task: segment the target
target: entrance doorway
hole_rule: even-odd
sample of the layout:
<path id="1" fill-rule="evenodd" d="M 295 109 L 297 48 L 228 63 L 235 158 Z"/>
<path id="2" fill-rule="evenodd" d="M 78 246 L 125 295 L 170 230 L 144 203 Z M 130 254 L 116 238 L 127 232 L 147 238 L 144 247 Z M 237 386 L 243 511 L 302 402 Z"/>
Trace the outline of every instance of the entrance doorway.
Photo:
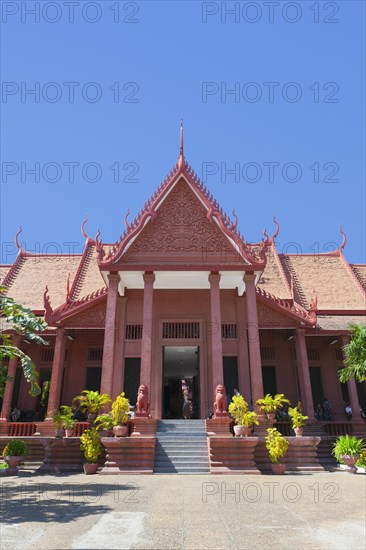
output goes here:
<path id="1" fill-rule="evenodd" d="M 199 347 L 195 346 L 164 346 L 163 351 L 163 418 L 179 419 L 184 417 L 199 418 L 199 351 Z"/>

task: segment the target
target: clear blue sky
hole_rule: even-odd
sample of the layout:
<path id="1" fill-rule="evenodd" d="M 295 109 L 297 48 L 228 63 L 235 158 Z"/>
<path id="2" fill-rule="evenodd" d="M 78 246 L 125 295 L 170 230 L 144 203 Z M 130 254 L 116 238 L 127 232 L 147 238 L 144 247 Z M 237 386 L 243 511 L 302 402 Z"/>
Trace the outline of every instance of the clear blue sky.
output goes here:
<path id="1" fill-rule="evenodd" d="M 22 240 L 27 250 L 68 251 L 71 241 L 80 253 L 84 244 L 79 228 L 85 213 L 89 213 L 88 231 L 93 237 L 100 226 L 104 242 L 115 241 L 124 229 L 123 219 L 128 207 L 135 214 L 178 158 L 179 120 L 184 120 L 186 158 L 229 214 L 234 206 L 239 217 L 239 228 L 248 240 L 259 241 L 264 226 L 272 233 L 274 212 L 280 220 L 279 251 L 323 251 L 328 243 L 341 243 L 340 222 L 348 237 L 345 255 L 352 262 L 365 262 L 365 212 L 364 129 L 365 5 L 363 1 L 329 2 L 281 2 L 269 11 L 268 2 L 237 2 L 240 11 L 231 15 L 223 11 L 234 8 L 236 2 L 164 1 L 121 2 L 111 1 L 73 3 L 74 15 L 62 0 L 55 2 L 39 1 L 36 16 L 24 11 L 35 7 L 36 2 L 2 2 L 2 150 L 1 219 L 2 262 L 11 262 L 15 259 L 14 236 L 22 223 Z M 33 167 L 39 162 L 39 182 L 25 170 Z M 235 167 L 241 171 L 235 175 L 224 172 Z M 72 181 L 70 163 L 77 163 Z M 25 92 L 36 88 L 37 98 Z M 116 183 L 116 166 L 121 169 Z M 97 175 L 100 181 L 89 181 Z"/>

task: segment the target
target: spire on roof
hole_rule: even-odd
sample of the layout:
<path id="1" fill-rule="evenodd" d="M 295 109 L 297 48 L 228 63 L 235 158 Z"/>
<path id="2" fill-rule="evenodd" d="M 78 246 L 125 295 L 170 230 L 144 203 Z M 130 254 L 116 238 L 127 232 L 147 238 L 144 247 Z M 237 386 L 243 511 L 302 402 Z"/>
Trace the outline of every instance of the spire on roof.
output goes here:
<path id="1" fill-rule="evenodd" d="M 181 168 L 183 166 L 184 162 L 184 147 L 183 128 L 183 122 L 181 118 L 180 127 L 180 149 L 178 163 L 179 168 Z"/>
<path id="2" fill-rule="evenodd" d="M 340 251 L 338 252 L 341 252 L 345 246 L 346 244 L 346 236 L 343 230 L 342 225 L 340 225 L 340 231 L 343 237 L 343 240 L 338 250 Z"/>

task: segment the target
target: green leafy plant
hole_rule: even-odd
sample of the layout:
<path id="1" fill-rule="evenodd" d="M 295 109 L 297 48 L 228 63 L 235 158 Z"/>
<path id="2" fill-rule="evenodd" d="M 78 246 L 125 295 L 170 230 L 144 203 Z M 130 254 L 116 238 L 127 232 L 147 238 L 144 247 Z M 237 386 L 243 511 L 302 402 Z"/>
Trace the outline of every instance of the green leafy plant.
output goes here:
<path id="1" fill-rule="evenodd" d="M 71 429 L 75 426 L 76 421 L 74 417 L 74 409 L 70 406 L 66 405 L 62 405 L 60 409 L 61 414 L 63 418 L 63 423 L 62 425 L 67 429 Z"/>
<path id="2" fill-rule="evenodd" d="M 121 425 L 126 424 L 129 418 L 128 414 L 129 410 L 129 402 L 125 395 L 123 391 L 116 399 L 113 403 L 111 413 L 112 419 L 117 423 L 114 425 Z"/>
<path id="3" fill-rule="evenodd" d="M 248 426 L 259 425 L 258 416 L 254 411 L 249 411 L 245 413 L 242 418 L 242 425 L 244 426 Z"/>
<path id="4" fill-rule="evenodd" d="M 360 468 L 365 468 L 366 470 L 366 448 L 365 448 L 360 455 L 360 456 L 356 464 L 356 466 Z"/>
<path id="5" fill-rule="evenodd" d="M 337 461 L 343 463 L 342 456 L 347 456 L 362 455 L 366 447 L 366 444 L 364 440 L 355 436 L 349 436 L 348 434 L 343 436 L 339 436 L 333 444 L 333 448 L 332 453 L 335 457 Z"/>
<path id="6" fill-rule="evenodd" d="M 256 400 L 256 405 L 263 411 L 267 414 L 275 413 L 278 410 L 282 408 L 284 404 L 290 404 L 290 401 L 286 398 L 285 398 L 284 394 L 276 394 L 274 397 L 269 394 L 265 394 L 267 395 L 263 398 Z"/>
<path id="7" fill-rule="evenodd" d="M 301 403 L 299 402 L 297 406 L 293 408 L 289 407 L 288 411 L 288 415 L 290 419 L 291 423 L 293 429 L 302 427 L 308 419 L 308 416 L 304 415 L 303 416 Z"/>
<path id="8" fill-rule="evenodd" d="M 64 417 L 60 409 L 59 411 L 54 412 L 52 416 L 53 420 L 56 425 L 57 429 L 59 430 L 63 427 L 64 423 Z"/>
<path id="9" fill-rule="evenodd" d="M 85 458 L 88 463 L 96 463 L 98 459 L 101 455 L 103 451 L 103 447 L 101 443 L 101 438 L 96 428 L 92 428 L 84 431 L 85 432 L 81 435 L 80 442 L 81 440 L 80 448 L 84 453 Z"/>
<path id="10" fill-rule="evenodd" d="M 107 393 L 101 394 L 97 391 L 87 390 L 83 390 L 80 395 L 74 397 L 73 402 L 78 405 L 83 413 L 88 413 L 95 414 L 99 413 L 102 408 L 107 405 L 112 401 Z"/>
<path id="11" fill-rule="evenodd" d="M 18 358 L 26 381 L 30 383 L 30 395 L 34 397 L 40 394 L 41 390 L 38 384 L 38 375 L 35 364 L 30 357 L 15 345 L 10 334 L 4 331 L 11 330 L 23 336 L 29 341 L 38 344 L 48 345 L 48 342 L 43 339 L 38 333 L 45 330 L 47 326 L 44 320 L 34 315 L 32 311 L 17 303 L 11 298 L 5 295 L 8 289 L 4 286 L 0 286 L 0 316 L 4 322 L 1 329 L 0 354 L 0 397 L 3 397 L 4 393 L 5 384 L 9 379 L 6 368 L 4 365 L 5 361 L 9 359 Z"/>
<path id="12" fill-rule="evenodd" d="M 265 444 L 269 454 L 270 461 L 275 464 L 281 462 L 281 460 L 285 455 L 287 451 L 289 446 L 288 442 L 276 428 L 268 428 L 267 431 L 268 434 L 265 438 Z"/>
<path id="13" fill-rule="evenodd" d="M 361 382 L 366 380 L 366 325 L 360 324 L 351 324 L 350 327 L 351 340 L 347 345 L 342 348 L 345 354 L 345 361 L 344 359 L 345 368 L 342 368 L 339 372 L 339 378 L 342 383 L 346 382 L 350 379 L 354 378 L 358 381 Z"/>
<path id="14" fill-rule="evenodd" d="M 49 396 L 50 386 L 50 381 L 46 381 L 43 386 L 43 387 L 40 400 L 40 405 L 43 410 L 46 410 L 47 408 Z"/>
<path id="15" fill-rule="evenodd" d="M 3 450 L 2 455 L 2 456 L 6 457 L 7 456 L 23 456 L 27 455 L 28 451 L 26 443 L 22 440 L 16 439 L 11 439 L 7 444 Z"/>
<path id="16" fill-rule="evenodd" d="M 244 415 L 248 412 L 248 404 L 242 395 L 238 394 L 233 396 L 228 409 L 230 414 L 234 420 L 237 425 L 243 425 L 243 419 Z"/>
<path id="17" fill-rule="evenodd" d="M 117 425 L 116 421 L 113 418 L 111 414 L 102 414 L 97 417 L 95 421 L 95 426 L 99 431 L 99 429 L 110 430 L 115 426 Z"/>

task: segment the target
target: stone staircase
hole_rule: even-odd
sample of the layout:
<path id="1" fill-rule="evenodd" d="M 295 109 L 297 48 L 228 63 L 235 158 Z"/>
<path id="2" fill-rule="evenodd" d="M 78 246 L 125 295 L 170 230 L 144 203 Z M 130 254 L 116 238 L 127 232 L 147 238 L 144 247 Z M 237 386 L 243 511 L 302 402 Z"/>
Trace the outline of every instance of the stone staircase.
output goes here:
<path id="1" fill-rule="evenodd" d="M 180 420 L 159 420 L 156 436 L 156 442 L 154 474 L 210 474 L 207 441 L 207 437 L 203 420 Z"/>

